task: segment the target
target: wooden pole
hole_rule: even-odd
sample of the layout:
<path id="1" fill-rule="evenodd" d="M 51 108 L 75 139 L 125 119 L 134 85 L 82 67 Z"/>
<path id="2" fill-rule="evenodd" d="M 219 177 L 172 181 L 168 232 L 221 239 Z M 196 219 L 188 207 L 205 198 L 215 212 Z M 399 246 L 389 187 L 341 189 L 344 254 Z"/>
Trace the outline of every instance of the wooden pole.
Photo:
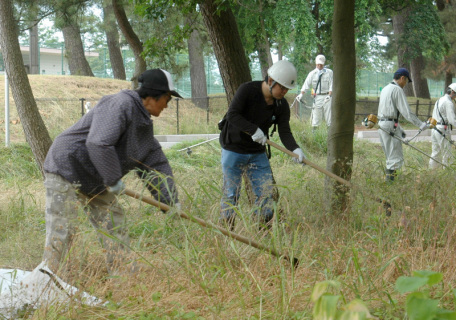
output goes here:
<path id="1" fill-rule="evenodd" d="M 283 258 L 286 260 L 291 262 L 289 255 L 279 253 L 279 252 L 272 248 L 267 247 L 255 241 L 242 236 L 209 222 L 203 220 L 194 216 L 190 216 L 182 212 L 178 212 L 180 217 L 191 221 L 196 223 L 206 228 L 216 229 L 226 236 L 234 239 L 238 241 L 251 246 L 257 249 L 265 251 L 279 258 Z M 136 199 L 140 200 L 149 204 L 157 207 L 164 211 L 169 211 L 170 207 L 167 205 L 156 200 L 151 197 L 145 196 L 135 192 L 129 189 L 125 189 L 124 194 Z M 295 267 L 299 264 L 299 260 L 294 257 L 292 263 Z"/>

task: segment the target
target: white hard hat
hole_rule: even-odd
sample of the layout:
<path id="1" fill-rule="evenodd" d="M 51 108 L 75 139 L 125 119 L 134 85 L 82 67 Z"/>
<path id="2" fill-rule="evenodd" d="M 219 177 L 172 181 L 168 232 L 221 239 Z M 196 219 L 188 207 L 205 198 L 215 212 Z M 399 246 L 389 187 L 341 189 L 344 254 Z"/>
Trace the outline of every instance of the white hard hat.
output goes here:
<path id="1" fill-rule="evenodd" d="M 286 60 L 279 60 L 272 65 L 268 70 L 268 76 L 278 83 L 285 87 L 289 89 L 293 89 L 296 87 L 297 77 L 297 72 L 293 64 Z"/>
<path id="2" fill-rule="evenodd" d="M 452 91 L 456 92 L 456 83 L 453 83 L 449 85 L 449 87 Z"/>
<path id="3" fill-rule="evenodd" d="M 315 60 L 315 64 L 320 64 L 324 65 L 326 60 L 324 55 L 320 55 L 322 54 L 318 55 L 317 56 Z"/>

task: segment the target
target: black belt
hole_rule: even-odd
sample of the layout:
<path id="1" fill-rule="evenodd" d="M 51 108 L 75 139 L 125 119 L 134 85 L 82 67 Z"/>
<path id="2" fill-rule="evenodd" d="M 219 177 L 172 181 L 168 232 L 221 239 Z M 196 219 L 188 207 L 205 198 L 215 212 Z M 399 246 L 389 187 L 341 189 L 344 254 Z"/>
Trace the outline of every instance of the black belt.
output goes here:
<path id="1" fill-rule="evenodd" d="M 319 93 L 316 95 L 327 95 L 330 93 L 328 92 L 326 93 Z"/>
<path id="2" fill-rule="evenodd" d="M 379 121 L 396 121 L 396 119 L 392 118 L 380 118 Z"/>

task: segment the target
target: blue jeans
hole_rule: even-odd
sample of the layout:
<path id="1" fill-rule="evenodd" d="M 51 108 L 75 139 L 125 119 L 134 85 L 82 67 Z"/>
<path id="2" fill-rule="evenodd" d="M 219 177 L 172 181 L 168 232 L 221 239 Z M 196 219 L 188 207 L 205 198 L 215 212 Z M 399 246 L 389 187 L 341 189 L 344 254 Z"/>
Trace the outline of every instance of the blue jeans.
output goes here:
<path id="1" fill-rule="evenodd" d="M 245 172 L 248 179 L 250 180 L 255 198 L 255 205 L 257 208 L 254 212 L 255 216 L 262 222 L 268 223 L 273 218 L 273 198 L 272 200 L 273 181 L 271 168 L 266 153 L 246 154 L 242 154 L 222 149 L 222 154 L 221 161 L 224 178 L 223 183 L 223 196 L 221 202 L 221 219 L 228 220 L 234 219 L 235 215 L 234 208 L 238 203 L 239 199 L 243 173 Z"/>

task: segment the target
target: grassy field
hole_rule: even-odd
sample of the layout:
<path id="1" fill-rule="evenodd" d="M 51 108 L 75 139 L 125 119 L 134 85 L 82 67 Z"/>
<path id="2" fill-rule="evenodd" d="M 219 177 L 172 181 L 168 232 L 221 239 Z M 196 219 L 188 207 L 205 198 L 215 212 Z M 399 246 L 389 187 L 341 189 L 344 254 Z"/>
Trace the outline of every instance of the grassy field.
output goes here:
<path id="1" fill-rule="evenodd" d="M 87 307 L 76 303 L 63 306 L 44 307 L 27 315 L 32 319 L 314 319 L 313 310 L 318 302 L 312 292 L 323 283 L 331 284 L 325 291 L 339 297 L 337 307 L 340 311 L 355 298 L 364 301 L 372 316 L 382 319 L 406 319 L 407 295 L 395 285 L 400 276 L 411 276 L 414 271 L 428 270 L 440 273 L 444 280 L 436 285 L 423 287 L 420 298 L 433 298 L 443 308 L 454 309 L 456 226 L 455 196 L 456 184 L 452 170 L 432 171 L 427 169 L 428 159 L 410 148 L 404 147 L 406 165 L 393 185 L 384 184 L 384 156 L 380 145 L 356 140 L 352 182 L 358 187 L 351 194 L 350 213 L 330 216 L 325 210 L 324 176 L 314 169 L 294 164 L 287 155 L 273 149 L 271 163 L 280 193 L 279 207 L 284 211 L 283 219 L 276 221 L 270 234 L 260 234 L 250 217 L 253 209 L 248 203 L 246 195 L 242 195 L 235 232 L 253 240 L 299 259 L 300 265 L 295 269 L 288 262 L 226 237 L 220 233 L 187 221 L 171 220 L 157 209 L 126 196 L 121 197 L 128 216 L 132 248 L 143 269 L 134 277 L 110 278 L 105 268 L 103 253 L 87 217 L 81 213 L 79 231 L 71 256 L 73 270 L 69 282 L 109 303 L 103 307 Z M 44 213 L 44 189 L 41 176 L 19 128 L 14 132 L 11 148 L 0 147 L 0 219 L 0 268 L 15 267 L 30 271 L 41 262 L 45 234 Z M 193 143 L 188 142 L 164 151 L 174 169 L 184 213 L 217 223 L 222 182 L 219 143 L 213 142 L 194 148 L 191 156 L 178 150 Z M 308 123 L 293 117 L 291 123 L 294 134 L 311 161 L 326 167 L 326 131 L 322 129 L 312 136 Z M 77 120 L 80 110 L 66 103 L 56 103 L 39 105 L 50 132 L 54 136 Z M 205 112 L 192 107 L 188 101 L 188 106 L 181 110 L 188 115 L 182 119 L 181 128 L 196 133 L 216 132 L 215 126 L 224 110 L 212 113 L 208 124 Z M 129 83 L 98 79 L 89 85 L 91 90 L 84 95 L 114 93 Z M 172 133 L 175 110 L 172 105 L 154 123 L 157 133 Z M 394 208 L 391 217 L 386 216 L 376 197 L 388 199 Z M 139 192 L 144 188 L 131 173 L 126 179 L 128 187 Z M 421 142 L 416 146 L 430 154 L 430 143 Z M 61 85 L 60 77 L 55 84 L 50 82 L 36 92 Z M 70 89 L 65 90 L 66 95 L 81 96 Z M 75 83 L 73 89 L 85 87 Z M 51 92 L 50 96 L 59 97 L 58 93 Z M 272 140 L 280 143 L 276 134 Z"/>

